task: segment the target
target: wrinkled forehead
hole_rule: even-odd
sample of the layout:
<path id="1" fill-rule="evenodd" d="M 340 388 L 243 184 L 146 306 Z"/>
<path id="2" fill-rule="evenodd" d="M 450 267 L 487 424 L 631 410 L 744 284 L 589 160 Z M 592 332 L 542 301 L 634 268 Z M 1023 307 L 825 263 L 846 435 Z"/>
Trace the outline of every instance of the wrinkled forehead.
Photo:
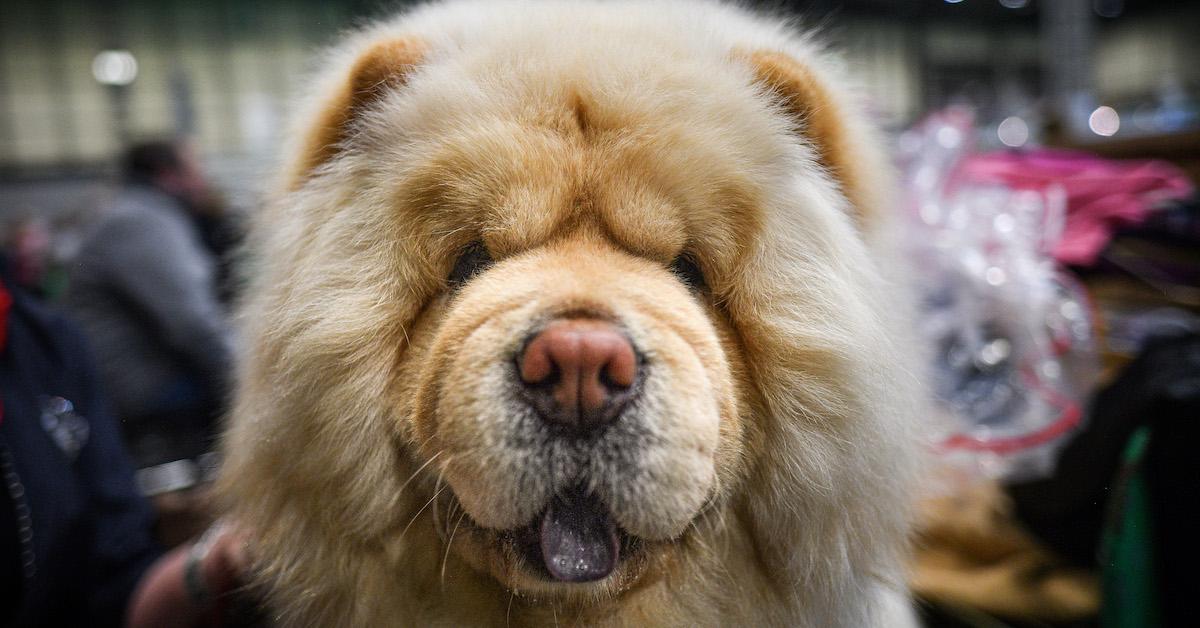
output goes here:
<path id="1" fill-rule="evenodd" d="M 461 243 L 464 238 L 481 238 L 497 256 L 523 251 L 581 226 L 595 228 L 632 254 L 667 261 L 687 247 L 733 249 L 758 227 L 764 175 L 770 171 L 777 129 L 753 121 L 773 119 L 763 104 L 746 97 L 715 98 L 703 88 L 743 94 L 749 90 L 718 85 L 693 85 L 678 70 L 669 78 L 602 76 L 583 82 L 564 70 L 559 75 L 517 74 L 481 82 L 474 71 L 453 80 L 429 85 L 438 73 L 413 79 L 411 97 L 393 105 L 396 116 L 406 118 L 403 163 L 395 188 L 401 209 L 414 224 L 425 225 L 431 234 Z"/>

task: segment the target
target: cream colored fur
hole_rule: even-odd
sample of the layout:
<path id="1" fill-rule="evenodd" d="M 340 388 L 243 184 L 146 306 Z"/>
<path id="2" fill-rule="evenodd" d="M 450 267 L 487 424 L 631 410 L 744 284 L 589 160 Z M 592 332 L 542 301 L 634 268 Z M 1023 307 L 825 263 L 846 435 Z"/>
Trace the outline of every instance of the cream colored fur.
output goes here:
<path id="1" fill-rule="evenodd" d="M 255 279 L 240 313 L 245 340 L 221 486 L 231 516 L 248 529 L 262 582 L 280 621 L 290 625 L 406 626 L 661 625 L 898 626 L 910 621 L 903 582 L 911 495 L 915 473 L 916 358 L 907 345 L 903 294 L 888 279 L 886 162 L 847 93 L 836 63 L 786 23 L 710 2 L 461 2 L 433 3 L 353 35 L 329 55 L 298 118 L 297 139 L 328 118 L 329 95 L 343 88 L 356 61 L 382 41 L 420 41 L 421 63 L 355 114 L 330 156 L 310 172 L 302 140 L 289 148 L 281 186 L 254 231 Z M 630 420 L 647 434 L 620 464 L 589 461 L 588 454 L 510 444 L 528 417 L 506 394 L 508 355 L 541 320 L 577 310 L 618 320 L 654 360 L 644 404 Z M 595 586 L 539 583 L 491 543 L 490 529 L 516 526 L 534 516 L 566 479 L 583 474 L 623 527 L 649 541 L 647 555 Z M 821 163 L 821 144 L 756 75 L 747 54 L 779 52 L 816 78 L 822 110 L 845 130 L 837 154 L 856 157 L 845 164 Z M 498 263 L 456 293 L 444 283 L 457 252 L 474 239 L 484 241 Z M 698 258 L 711 289 L 692 295 L 666 268 L 682 250 Z M 527 473 L 533 459 L 562 469 L 546 476 Z"/>

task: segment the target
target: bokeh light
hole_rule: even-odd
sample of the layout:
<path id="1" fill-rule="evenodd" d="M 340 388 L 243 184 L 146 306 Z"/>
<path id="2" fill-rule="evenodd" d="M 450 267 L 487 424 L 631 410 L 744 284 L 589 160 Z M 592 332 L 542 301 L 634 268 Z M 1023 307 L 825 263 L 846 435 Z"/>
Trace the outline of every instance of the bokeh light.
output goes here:
<path id="1" fill-rule="evenodd" d="M 1028 141 L 1029 135 L 1029 130 L 1027 124 L 1022 118 L 1015 116 L 1011 116 L 1004 119 L 999 125 L 997 129 L 997 134 L 1000 141 L 1005 145 L 1011 147 L 1019 147 L 1024 145 Z"/>
<path id="2" fill-rule="evenodd" d="M 128 85 L 136 79 L 138 71 L 138 64 L 133 54 L 126 50 L 106 50 L 97 54 L 92 63 L 92 72 L 95 79 L 99 82 L 106 85 Z"/>
<path id="3" fill-rule="evenodd" d="M 1090 128 L 1095 134 L 1108 137 L 1116 134 L 1120 127 L 1120 119 L 1116 110 L 1108 106 L 1100 106 L 1093 111 L 1089 117 L 1088 123 Z"/>

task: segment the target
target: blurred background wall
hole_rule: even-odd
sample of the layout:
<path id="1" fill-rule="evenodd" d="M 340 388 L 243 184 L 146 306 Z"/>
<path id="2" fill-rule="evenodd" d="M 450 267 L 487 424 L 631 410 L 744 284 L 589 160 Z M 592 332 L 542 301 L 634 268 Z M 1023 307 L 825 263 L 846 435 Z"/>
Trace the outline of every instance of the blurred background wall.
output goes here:
<path id="1" fill-rule="evenodd" d="M 164 135 L 190 138 L 234 207 L 252 207 L 277 150 L 290 97 L 306 88 L 303 78 L 315 51 L 358 22 L 395 10 L 405 3 L 352 0 L 216 0 L 205 2 L 126 0 L 3 1 L 0 5 L 0 223 L 31 214 L 50 216 L 91 204 L 112 169 L 112 158 L 128 140 Z M 898 130 L 930 110 L 960 99 L 972 103 L 992 129 L 1009 117 L 1009 140 L 1022 142 L 1088 142 L 1090 114 L 1102 105 L 1112 107 L 1119 120 L 1115 138 L 1175 132 L 1195 123 L 1200 71 L 1196 58 L 1200 3 L 1164 0 L 801 0 L 772 5 L 797 14 L 845 53 L 852 71 L 862 81 L 874 112 L 886 127 Z M 999 145 L 999 135 L 991 132 L 984 141 Z"/>

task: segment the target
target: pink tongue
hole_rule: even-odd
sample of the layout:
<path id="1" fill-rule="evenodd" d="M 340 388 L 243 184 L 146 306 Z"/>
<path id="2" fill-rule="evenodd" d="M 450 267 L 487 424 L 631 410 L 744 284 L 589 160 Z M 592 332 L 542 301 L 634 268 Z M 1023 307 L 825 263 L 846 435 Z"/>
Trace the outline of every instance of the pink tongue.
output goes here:
<path id="1" fill-rule="evenodd" d="M 585 582 L 599 580 L 609 575 L 616 566 L 619 553 L 619 545 L 616 526 L 603 506 L 593 497 L 578 493 L 557 498 L 551 503 L 540 525 L 540 542 L 543 560 L 546 568 L 556 580 L 568 582 Z"/>

